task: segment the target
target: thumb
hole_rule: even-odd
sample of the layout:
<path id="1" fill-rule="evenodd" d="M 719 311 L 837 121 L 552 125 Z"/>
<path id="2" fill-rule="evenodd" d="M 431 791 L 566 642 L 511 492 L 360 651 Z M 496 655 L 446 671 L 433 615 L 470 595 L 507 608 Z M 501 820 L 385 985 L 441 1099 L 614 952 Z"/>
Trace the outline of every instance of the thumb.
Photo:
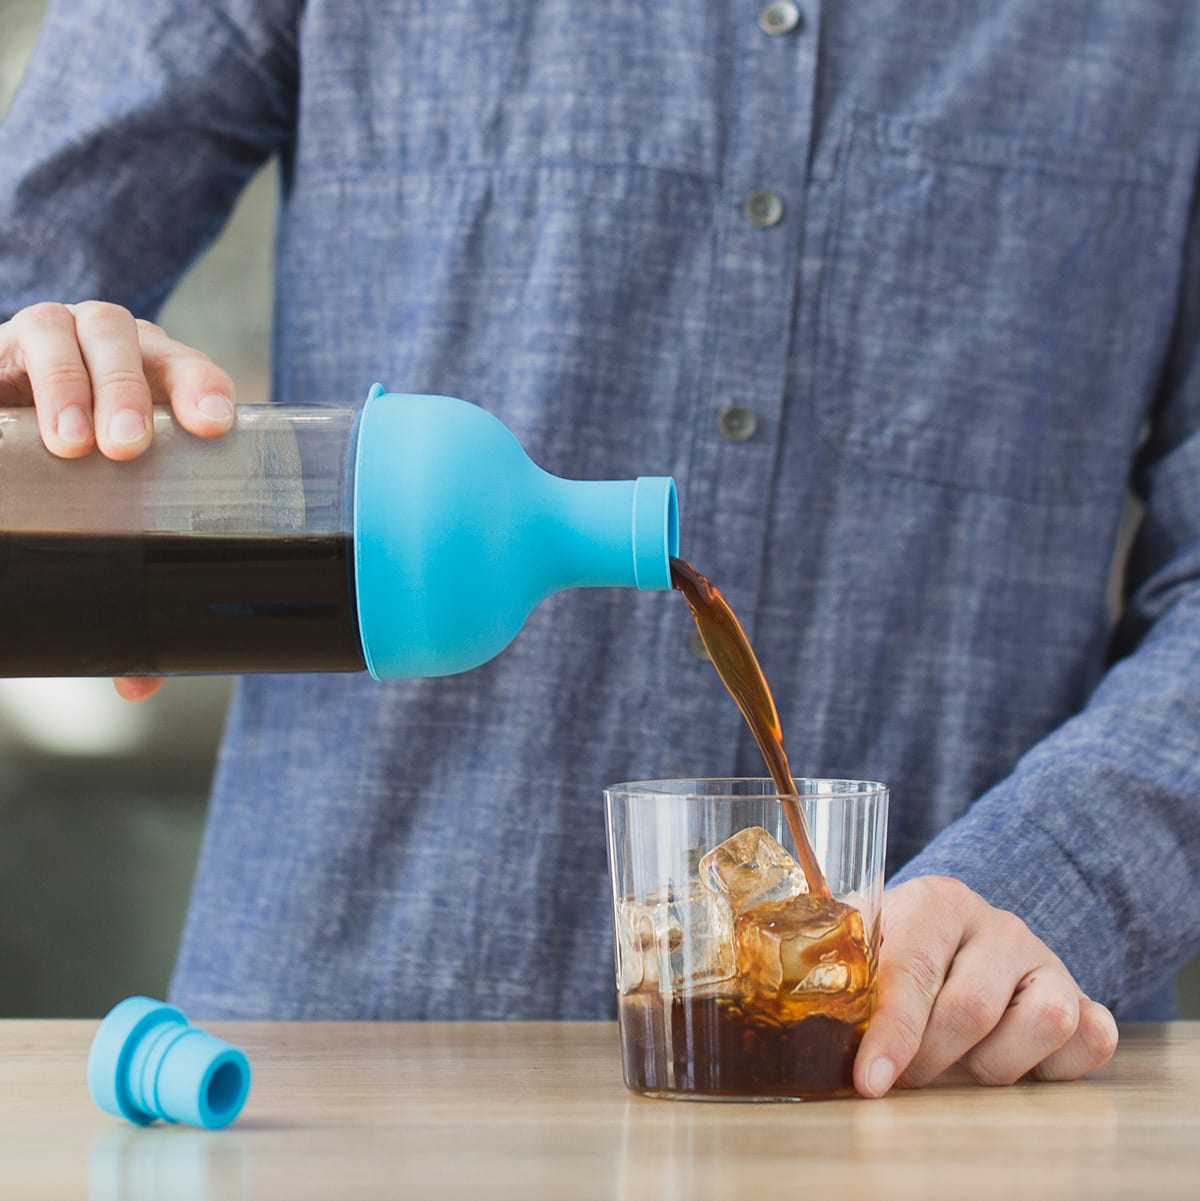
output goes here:
<path id="1" fill-rule="evenodd" d="M 936 880 L 912 880 L 886 893 L 884 898 L 877 1006 L 855 1058 L 854 1085 L 864 1097 L 879 1097 L 888 1091 L 918 1053 L 933 1007 L 963 935 L 962 924 L 955 907 L 935 903 Z"/>

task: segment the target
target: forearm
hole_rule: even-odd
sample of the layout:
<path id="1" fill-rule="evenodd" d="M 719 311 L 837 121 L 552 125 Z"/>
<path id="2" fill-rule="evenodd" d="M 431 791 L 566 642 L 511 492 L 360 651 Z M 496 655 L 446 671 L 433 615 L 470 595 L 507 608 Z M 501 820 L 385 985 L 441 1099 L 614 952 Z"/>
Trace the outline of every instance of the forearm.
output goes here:
<path id="1" fill-rule="evenodd" d="M 935 873 L 959 878 L 995 906 L 1013 911 L 1062 958 L 1086 993 L 1121 1013 L 1154 991 L 1200 944 L 1200 584 L 1200 565 L 1181 549 L 1171 557 L 1172 594 L 1156 607 L 1154 586 L 1148 586 L 1128 623 L 1142 623 L 1136 613 L 1158 608 L 1134 652 L 1112 666 L 1081 713 L 1026 754 L 1012 772 L 905 867 L 896 880 Z"/>

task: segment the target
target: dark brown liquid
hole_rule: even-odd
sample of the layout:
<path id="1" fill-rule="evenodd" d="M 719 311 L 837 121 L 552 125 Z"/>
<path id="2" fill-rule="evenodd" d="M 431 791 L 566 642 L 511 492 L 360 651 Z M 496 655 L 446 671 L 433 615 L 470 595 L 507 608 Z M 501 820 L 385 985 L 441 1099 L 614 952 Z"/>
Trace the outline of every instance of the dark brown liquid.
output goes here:
<path id="1" fill-rule="evenodd" d="M 640 992 L 621 998 L 619 1013 L 625 1079 L 636 1092 L 689 1093 L 732 1097 L 827 1097 L 853 1094 L 853 1063 L 867 1020 L 848 1021 L 815 1012 L 800 1020 L 784 1021 L 747 1006 L 735 998 L 681 994 L 666 997 L 656 992 Z"/>
<path id="2" fill-rule="evenodd" d="M 701 638 L 720 677 L 741 710 L 757 742 L 781 798 L 796 798 L 797 794 L 783 740 L 782 729 L 773 697 L 744 629 L 723 595 L 706 577 L 682 559 L 670 559 L 672 584 L 686 598 Z M 830 892 L 811 845 L 802 811 L 797 800 L 783 799 L 783 806 L 798 856 L 812 895 L 830 897 Z"/>
<path id="3" fill-rule="evenodd" d="M 91 535 L 37 532 L 0 534 L 0 676 L 138 675 L 286 671 L 355 671 L 363 669 L 350 565 L 351 545 L 349 535 L 252 535 L 148 533 L 124 535 Z"/>

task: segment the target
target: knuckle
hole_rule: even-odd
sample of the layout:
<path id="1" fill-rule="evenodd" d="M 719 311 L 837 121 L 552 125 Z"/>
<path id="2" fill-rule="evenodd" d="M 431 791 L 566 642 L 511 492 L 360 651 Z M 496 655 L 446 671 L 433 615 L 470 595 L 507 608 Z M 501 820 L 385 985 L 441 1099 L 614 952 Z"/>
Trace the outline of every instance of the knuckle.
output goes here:
<path id="1" fill-rule="evenodd" d="M 912 886 L 918 889 L 933 901 L 945 895 L 952 880 L 948 877 L 932 875 L 918 876 L 911 882 Z"/>
<path id="2" fill-rule="evenodd" d="M 90 330 L 101 333 L 124 331 L 133 325 L 132 313 L 121 306 L 106 301 L 90 300 L 74 306 L 76 324 L 82 324 Z"/>
<path id="3" fill-rule="evenodd" d="M 105 372 L 96 382 L 97 390 L 103 392 L 109 400 L 117 394 L 140 403 L 149 404 L 148 385 L 146 378 L 140 371 L 129 369 L 113 369 Z"/>
<path id="4" fill-rule="evenodd" d="M 944 897 L 948 900 L 960 901 L 973 893 L 966 884 L 954 877 L 948 876 L 935 876 L 930 878 L 932 884 L 936 890 L 937 894 Z"/>
<path id="5" fill-rule="evenodd" d="M 72 322 L 71 313 L 65 304 L 47 301 L 34 304 L 18 311 L 12 318 L 13 329 L 18 333 L 34 331 L 51 331 L 60 330 Z"/>
<path id="6" fill-rule="evenodd" d="M 1034 937 L 1024 921 L 1014 913 L 1008 910 L 994 909 L 992 915 L 992 921 L 994 925 L 996 935 L 1010 942 L 1016 942 Z"/>
<path id="7" fill-rule="evenodd" d="M 914 948 L 898 966 L 900 973 L 906 978 L 921 997 L 931 1003 L 939 992 L 943 977 L 941 962 L 926 948 Z"/>
<path id="8" fill-rule="evenodd" d="M 958 990 L 951 998 L 942 993 L 940 1018 L 955 1035 L 976 1040 L 994 1028 L 1004 1011 L 1004 1007 L 999 1004 L 993 994 L 981 987 Z"/>
<path id="9" fill-rule="evenodd" d="M 962 882 L 952 877 L 944 876 L 926 876 L 919 879 L 928 904 L 939 910 L 949 910 L 960 912 L 972 894 L 970 889 Z"/>
<path id="10" fill-rule="evenodd" d="M 1029 1019 L 1036 1036 L 1046 1044 L 1061 1046 L 1075 1033 L 1079 1023 L 1078 1004 L 1065 995 L 1058 994 L 1041 998 L 1032 1003 Z"/>
<path id="11" fill-rule="evenodd" d="M 157 357 L 169 361 L 173 359 L 196 360 L 207 363 L 212 361 L 209 355 L 203 351 L 173 338 L 161 325 L 139 317 L 135 322 L 141 339 L 157 343 L 153 350 Z"/>
<path id="12" fill-rule="evenodd" d="M 87 393 L 90 401 L 91 383 L 90 378 L 81 364 L 65 362 L 54 362 L 45 365 L 36 375 L 36 383 L 39 389 L 45 389 L 58 394 L 74 394 Z"/>
<path id="13" fill-rule="evenodd" d="M 153 338 L 168 338 L 163 328 L 155 323 L 143 318 L 137 318 L 135 323 L 140 337 L 144 338 L 148 337 Z"/>

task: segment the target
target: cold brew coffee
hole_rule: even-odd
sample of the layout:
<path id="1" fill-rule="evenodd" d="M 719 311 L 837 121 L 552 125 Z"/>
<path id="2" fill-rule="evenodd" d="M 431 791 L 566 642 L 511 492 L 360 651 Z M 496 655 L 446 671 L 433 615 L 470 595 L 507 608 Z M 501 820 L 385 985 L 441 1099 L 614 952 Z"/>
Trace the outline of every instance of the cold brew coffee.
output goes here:
<path id="1" fill-rule="evenodd" d="M 0 648 L 0 676 L 142 675 L 260 671 L 363 671 L 351 570 L 351 540 L 348 534 L 107 533 L 0 532 L 0 629 L 23 631 L 23 638 L 8 638 Z"/>

